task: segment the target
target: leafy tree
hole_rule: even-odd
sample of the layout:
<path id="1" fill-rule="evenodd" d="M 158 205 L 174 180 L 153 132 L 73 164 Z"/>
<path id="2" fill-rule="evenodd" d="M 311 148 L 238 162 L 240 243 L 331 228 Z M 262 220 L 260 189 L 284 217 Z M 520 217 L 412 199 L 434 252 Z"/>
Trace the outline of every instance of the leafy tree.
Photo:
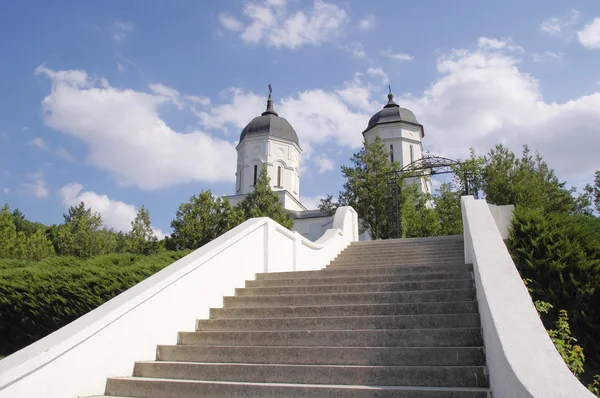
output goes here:
<path id="1" fill-rule="evenodd" d="M 270 178 L 268 175 L 266 165 L 263 164 L 261 172 L 254 187 L 254 191 L 247 195 L 243 201 L 239 204 L 239 208 L 246 219 L 258 217 L 268 217 L 279 223 L 290 230 L 293 225 L 293 219 L 290 214 L 286 212 L 281 201 L 276 193 L 273 192 L 270 186 Z"/>
<path id="2" fill-rule="evenodd" d="M 24 257 L 21 257 L 29 260 L 38 261 L 47 257 L 49 257 L 55 254 L 53 244 L 46 236 L 42 230 L 38 230 L 26 238 L 26 248 L 24 252 Z"/>
<path id="3" fill-rule="evenodd" d="M 440 230 L 439 232 L 441 236 L 449 235 L 463 234 L 462 222 L 461 201 L 461 192 L 453 191 L 451 183 L 443 183 L 437 191 L 433 198 L 436 212 L 439 218 Z"/>
<path id="4" fill-rule="evenodd" d="M 378 136 L 371 144 L 365 139 L 363 148 L 352 156 L 351 160 L 352 166 L 342 166 L 342 174 L 347 180 L 339 197 L 341 204 L 352 206 L 360 216 L 362 223 L 361 232 L 369 229 L 372 239 L 379 239 L 386 238 L 389 233 L 387 218 L 387 193 L 386 174 L 399 168 L 398 162 L 390 162 L 389 154 L 382 140 Z"/>
<path id="5" fill-rule="evenodd" d="M 333 195 L 327 195 L 327 197 L 325 198 L 320 200 L 320 204 L 318 206 L 319 210 L 323 213 L 325 213 L 328 215 L 333 215 L 337 209 L 340 205 L 340 203 L 339 202 L 335 202 L 333 198 Z"/>
<path id="6" fill-rule="evenodd" d="M 157 249 L 157 244 L 156 246 L 157 239 L 151 226 L 149 211 L 142 205 L 135 218 L 131 223 L 132 228 L 126 246 L 128 252 L 147 255 L 155 253 Z"/>
<path id="7" fill-rule="evenodd" d="M 401 190 L 401 225 L 403 238 L 416 237 L 438 236 L 440 232 L 440 225 L 436 210 L 428 207 L 429 195 L 421 194 L 416 183 L 407 183 L 403 180 Z"/>
<path id="8" fill-rule="evenodd" d="M 480 190 L 484 189 L 484 167 L 485 157 L 477 156 L 474 148 L 470 148 L 470 158 L 463 160 L 458 159 L 458 165 L 453 166 L 451 167 L 454 173 L 454 183 L 457 188 L 462 193 L 466 192 L 468 187 L 469 194 L 473 194 L 478 198 Z M 470 186 L 466 186 L 467 182 Z"/>
<path id="9" fill-rule="evenodd" d="M 166 245 L 168 249 L 175 250 L 196 249 L 216 238 L 244 221 L 240 210 L 231 207 L 228 200 L 213 196 L 210 190 L 202 191 L 199 196 L 193 195 L 188 202 L 181 205 L 176 214 L 176 218 L 170 223 L 173 230 L 171 237 L 167 239 Z"/>
<path id="10" fill-rule="evenodd" d="M 63 215 L 65 223 L 58 227 L 57 238 L 58 253 L 62 255 L 70 255 L 82 258 L 87 258 L 101 254 L 106 252 L 107 240 L 106 231 L 100 231 L 103 225 L 101 217 L 98 213 L 92 213 L 91 208 L 86 208 L 82 201 L 78 206 L 72 206 L 68 209 L 68 213 Z"/>
<path id="11" fill-rule="evenodd" d="M 17 241 L 17 235 L 16 230 L 10 210 L 9 205 L 5 203 L 4 207 L 0 211 L 0 258 L 8 258 L 12 257 L 13 251 L 16 245 Z"/>
<path id="12" fill-rule="evenodd" d="M 572 213 L 578 214 L 593 215 L 594 211 L 600 215 L 600 170 L 596 170 L 594 176 L 594 180 L 593 185 L 587 183 L 583 190 L 583 193 L 579 194 L 575 201 L 575 209 Z"/>

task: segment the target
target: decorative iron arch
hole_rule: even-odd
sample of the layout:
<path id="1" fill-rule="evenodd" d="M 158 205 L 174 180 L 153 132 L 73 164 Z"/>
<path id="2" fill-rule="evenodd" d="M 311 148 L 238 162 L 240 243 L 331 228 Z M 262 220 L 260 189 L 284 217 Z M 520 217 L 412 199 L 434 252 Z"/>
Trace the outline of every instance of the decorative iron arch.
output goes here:
<path id="1" fill-rule="evenodd" d="M 409 178 L 425 178 L 437 175 L 455 173 L 453 166 L 459 166 L 459 161 L 429 154 L 406 165 L 400 170 L 389 172 L 386 176 L 387 181 L 388 227 L 388 238 L 397 238 L 401 237 L 402 232 L 402 220 L 400 199 L 402 180 Z M 458 177 L 463 181 L 464 191 L 464 195 L 469 195 L 473 192 L 472 185 L 472 180 L 470 176 L 466 174 Z"/>

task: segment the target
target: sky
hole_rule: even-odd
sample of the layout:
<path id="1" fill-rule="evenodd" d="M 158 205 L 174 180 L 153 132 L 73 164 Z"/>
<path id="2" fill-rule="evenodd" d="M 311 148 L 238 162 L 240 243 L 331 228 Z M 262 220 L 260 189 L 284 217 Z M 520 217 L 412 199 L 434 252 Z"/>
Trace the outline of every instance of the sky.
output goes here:
<path id="1" fill-rule="evenodd" d="M 234 194 L 236 148 L 242 128 L 263 111 L 271 83 L 277 113 L 288 120 L 298 133 L 302 149 L 300 193 L 304 203 L 312 209 L 325 194 L 337 195 L 344 181 L 340 169 L 362 145 L 362 133 L 370 117 L 384 106 L 389 84 L 398 104 L 413 111 L 425 128 L 424 149 L 441 156 L 464 160 L 472 146 L 481 155 L 500 142 L 519 154 L 524 143 L 541 154 L 567 186 L 583 186 L 600 166 L 600 3 L 596 0 L 570 2 L 546 0 L 487 2 L 471 1 L 230 0 L 214 2 L 178 0 L 171 2 L 144 0 L 90 2 L 74 1 L 49 2 L 25 1 L 0 3 L 0 202 L 21 210 L 29 219 L 47 224 L 61 223 L 68 207 L 83 201 L 102 215 L 106 226 L 127 232 L 138 209 L 144 204 L 150 211 L 153 226 L 160 237 L 171 232 L 170 224 L 180 204 L 207 188 L 217 195 Z"/>

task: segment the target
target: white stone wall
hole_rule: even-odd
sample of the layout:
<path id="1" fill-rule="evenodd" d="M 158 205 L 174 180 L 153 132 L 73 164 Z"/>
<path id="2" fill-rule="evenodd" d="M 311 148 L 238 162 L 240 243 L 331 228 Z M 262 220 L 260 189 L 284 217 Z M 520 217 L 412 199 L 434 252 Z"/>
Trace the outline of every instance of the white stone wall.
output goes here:
<path id="1" fill-rule="evenodd" d="M 257 174 L 260 174 L 261 168 L 264 162 L 267 166 L 268 173 L 271 180 L 271 186 L 273 190 L 286 190 L 299 201 L 300 195 L 300 175 L 299 171 L 301 150 L 299 146 L 292 142 L 278 139 L 266 135 L 261 136 L 251 136 L 246 138 L 237 146 L 238 156 L 236 176 L 236 195 L 249 193 L 253 191 L 254 187 L 254 166 L 257 166 Z M 278 181 L 278 168 L 281 168 L 281 176 L 280 185 L 277 185 Z"/>

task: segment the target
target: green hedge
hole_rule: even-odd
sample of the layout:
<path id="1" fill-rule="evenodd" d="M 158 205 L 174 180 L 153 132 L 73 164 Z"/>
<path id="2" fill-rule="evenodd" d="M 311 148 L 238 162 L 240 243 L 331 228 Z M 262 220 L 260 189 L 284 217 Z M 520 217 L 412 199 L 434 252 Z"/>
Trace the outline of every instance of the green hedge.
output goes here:
<path id="1" fill-rule="evenodd" d="M 189 253 L 189 250 L 178 252 L 166 252 L 149 256 L 130 254 L 111 254 L 84 260 L 71 257 L 52 257 L 36 262 L 21 260 L 0 260 L 0 355 L 8 355 L 38 340 L 62 327 L 95 308 Z"/>
<path id="2" fill-rule="evenodd" d="M 555 213 L 548 214 L 538 210 L 522 208 L 517 208 L 514 213 L 513 226 L 508 242 L 508 246 L 521 276 L 532 280 L 528 287 L 532 289 L 533 299 L 548 302 L 554 306 L 555 311 L 562 309 L 567 310 L 572 321 L 572 332 L 584 349 L 586 357 L 596 364 L 600 363 L 600 219 L 590 216 Z M 551 320 L 558 315 L 550 314 Z"/>

